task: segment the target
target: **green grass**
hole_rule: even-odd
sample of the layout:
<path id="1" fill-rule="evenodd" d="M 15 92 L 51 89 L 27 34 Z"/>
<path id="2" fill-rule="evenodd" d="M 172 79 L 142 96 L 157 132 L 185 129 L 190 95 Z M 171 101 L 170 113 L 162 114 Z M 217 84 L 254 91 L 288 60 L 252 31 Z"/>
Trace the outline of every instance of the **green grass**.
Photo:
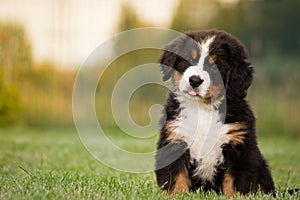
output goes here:
<path id="1" fill-rule="evenodd" d="M 0 199 L 108 199 L 220 199 L 228 199 L 224 196 L 218 196 L 214 193 L 204 193 L 200 191 L 183 195 L 178 195 L 170 196 L 163 193 L 157 188 L 154 173 L 142 174 L 133 174 L 116 171 L 103 165 L 91 156 L 81 143 L 75 130 L 71 129 L 32 130 L 19 128 L 13 129 L 0 129 Z M 279 190 L 300 187 L 300 159 L 299 155 L 300 145 L 300 141 L 282 136 L 267 137 L 260 137 L 259 144 L 272 169 L 276 185 Z M 245 199 L 272 199 L 272 197 L 258 194 L 254 196 L 249 196 Z M 150 149 L 156 143 L 152 140 L 149 144 L 145 145 L 145 149 Z M 128 147 L 132 146 L 131 140 L 124 140 Z M 122 140 L 122 135 L 116 133 L 115 139 Z M 237 197 L 237 199 L 243 199 L 246 197 Z M 294 195 L 291 199 L 298 199 Z M 132 160 L 131 162 L 139 162 Z"/>

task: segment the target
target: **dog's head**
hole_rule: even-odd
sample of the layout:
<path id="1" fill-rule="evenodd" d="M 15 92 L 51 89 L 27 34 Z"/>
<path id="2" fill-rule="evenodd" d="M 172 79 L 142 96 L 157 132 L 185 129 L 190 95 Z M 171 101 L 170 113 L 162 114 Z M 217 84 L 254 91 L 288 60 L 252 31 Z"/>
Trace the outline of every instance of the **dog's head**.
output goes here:
<path id="1" fill-rule="evenodd" d="M 202 102 L 206 104 L 218 104 L 223 98 L 231 101 L 244 99 L 248 89 L 252 82 L 253 69 L 247 61 L 247 53 L 244 47 L 239 41 L 229 34 L 221 31 L 210 30 L 212 31 L 189 32 L 173 41 L 165 47 L 164 52 L 159 60 L 163 74 L 163 80 L 165 81 L 171 78 L 174 84 L 177 93 L 185 98 Z"/>

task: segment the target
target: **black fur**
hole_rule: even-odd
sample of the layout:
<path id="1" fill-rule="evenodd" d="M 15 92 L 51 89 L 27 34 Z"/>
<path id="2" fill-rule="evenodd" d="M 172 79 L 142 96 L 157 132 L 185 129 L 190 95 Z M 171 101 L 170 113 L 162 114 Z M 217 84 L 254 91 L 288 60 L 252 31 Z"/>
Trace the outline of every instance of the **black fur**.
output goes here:
<path id="1" fill-rule="evenodd" d="M 163 119 L 160 137 L 157 147 L 159 151 L 156 157 L 156 176 L 158 185 L 164 190 L 173 191 L 177 174 L 182 171 L 188 170 L 191 183 L 188 190 L 196 190 L 201 187 L 205 190 L 213 190 L 217 192 L 222 192 L 222 183 L 225 172 L 229 172 L 233 176 L 234 180 L 233 186 L 235 191 L 244 194 L 260 191 L 267 193 L 273 192 L 275 188 L 273 180 L 267 164 L 259 150 L 257 145 L 255 125 L 255 117 L 245 98 L 247 94 L 247 90 L 252 82 L 254 70 L 247 60 L 247 53 L 244 47 L 239 41 L 229 34 L 221 31 L 210 30 L 212 31 L 189 32 L 185 34 L 190 37 L 183 36 L 176 39 L 166 46 L 165 50 L 159 61 L 163 74 L 163 80 L 171 79 L 175 70 L 181 74 L 194 62 L 193 58 L 189 58 L 188 52 L 194 43 L 190 41 L 200 41 L 204 39 L 209 35 L 216 36 L 209 55 L 216 55 L 217 59 L 215 63 L 220 73 L 226 89 L 226 101 L 227 106 L 224 124 L 241 123 L 246 126 L 246 134 L 242 144 L 234 145 L 228 143 L 223 145 L 223 154 L 225 161 L 217 166 L 217 172 L 215 175 L 213 183 L 201 180 L 201 178 L 192 176 L 193 170 L 198 164 L 191 160 L 187 146 L 183 141 L 167 141 L 170 132 L 167 124 L 176 119 L 180 111 L 180 104 L 176 99 L 176 94 L 171 91 L 165 109 L 166 115 Z M 168 166 L 160 167 L 160 163 L 166 161 L 172 152 L 172 148 L 176 151 L 181 148 L 181 156 Z M 168 145 L 172 146 L 167 153 L 159 150 Z M 226 102 L 223 99 L 221 106 Z"/>

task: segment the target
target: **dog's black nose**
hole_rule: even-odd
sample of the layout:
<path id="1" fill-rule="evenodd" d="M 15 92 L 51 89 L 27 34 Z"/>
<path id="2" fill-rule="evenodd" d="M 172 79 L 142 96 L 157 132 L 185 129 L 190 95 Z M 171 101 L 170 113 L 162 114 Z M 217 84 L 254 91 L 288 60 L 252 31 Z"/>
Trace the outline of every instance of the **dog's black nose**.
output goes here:
<path id="1" fill-rule="evenodd" d="M 203 80 L 199 77 L 201 76 L 195 75 L 194 75 L 190 77 L 189 80 L 190 85 L 194 88 L 198 87 L 199 86 L 203 83 Z"/>

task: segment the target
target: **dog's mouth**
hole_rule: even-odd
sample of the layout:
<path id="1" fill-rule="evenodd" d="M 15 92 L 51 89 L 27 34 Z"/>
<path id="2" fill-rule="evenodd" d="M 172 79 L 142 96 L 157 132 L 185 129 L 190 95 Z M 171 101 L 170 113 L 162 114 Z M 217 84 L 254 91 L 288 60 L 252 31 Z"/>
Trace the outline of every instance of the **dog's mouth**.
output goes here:
<path id="1" fill-rule="evenodd" d="M 183 92 L 186 93 L 190 96 L 194 98 L 198 98 L 201 102 L 202 101 L 206 104 L 210 104 L 212 101 L 212 96 L 211 96 L 209 91 L 205 93 L 207 94 L 204 96 L 200 95 L 199 90 L 198 88 L 191 88 L 186 91 Z"/>
<path id="2" fill-rule="evenodd" d="M 192 88 L 188 90 L 187 93 L 191 96 L 200 96 L 199 91 L 199 89 L 197 88 L 192 89 Z"/>

